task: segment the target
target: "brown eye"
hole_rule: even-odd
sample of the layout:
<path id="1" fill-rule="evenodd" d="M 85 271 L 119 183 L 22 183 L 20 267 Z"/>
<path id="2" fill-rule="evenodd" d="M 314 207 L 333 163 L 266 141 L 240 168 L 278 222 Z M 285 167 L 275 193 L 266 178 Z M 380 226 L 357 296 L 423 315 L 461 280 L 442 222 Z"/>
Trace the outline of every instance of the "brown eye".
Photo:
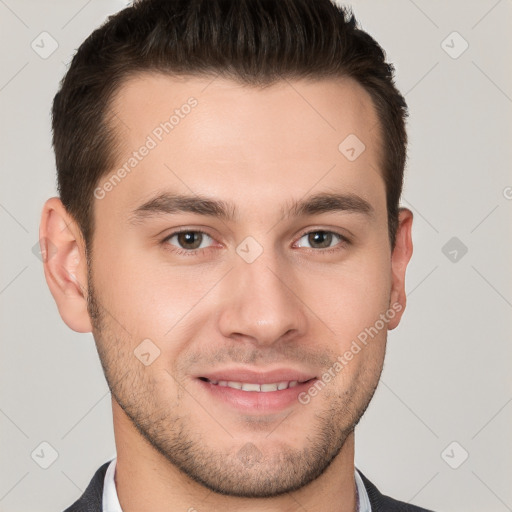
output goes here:
<path id="1" fill-rule="evenodd" d="M 199 249 L 207 248 L 208 239 L 212 240 L 210 236 L 205 233 L 200 231 L 189 230 L 187 231 L 182 231 L 173 233 L 167 237 L 164 241 L 165 242 L 179 250 L 193 251 Z M 171 242 L 174 238 L 177 243 Z"/>
<path id="2" fill-rule="evenodd" d="M 308 234 L 308 241 L 313 247 L 322 248 L 326 248 L 330 247 L 333 238 L 333 234 L 329 232 L 323 231 L 317 231 Z"/>
<path id="3" fill-rule="evenodd" d="M 202 239 L 202 234 L 197 232 L 184 232 L 177 235 L 177 240 L 182 248 L 191 249 L 196 249 L 200 247 Z"/>
<path id="4" fill-rule="evenodd" d="M 307 245 L 302 244 L 299 244 L 299 247 L 308 247 L 312 249 L 334 249 L 338 245 L 342 245 L 349 242 L 347 238 L 337 233 L 331 231 L 323 230 L 316 230 L 304 234 L 301 239 L 306 239 Z"/>

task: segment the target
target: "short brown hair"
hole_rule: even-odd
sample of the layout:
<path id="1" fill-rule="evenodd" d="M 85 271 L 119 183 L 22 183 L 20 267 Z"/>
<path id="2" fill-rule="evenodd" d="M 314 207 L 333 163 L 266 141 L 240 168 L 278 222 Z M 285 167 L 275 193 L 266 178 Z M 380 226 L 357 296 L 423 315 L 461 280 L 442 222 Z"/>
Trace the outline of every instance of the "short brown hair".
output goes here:
<path id="1" fill-rule="evenodd" d="M 268 85 L 281 79 L 349 77 L 358 82 L 371 96 L 379 118 L 383 156 L 381 164 L 386 190 L 390 243 L 394 247 L 407 146 L 405 121 L 408 114 L 406 102 L 394 84 L 394 67 L 385 61 L 385 52 L 372 37 L 360 29 L 351 11 L 335 5 L 329 0 L 135 0 L 134 4 L 111 16 L 83 42 L 77 51 L 54 99 L 52 113 L 53 140 L 58 178 L 58 191 L 66 209 L 77 222 L 88 248 L 94 231 L 92 209 L 94 188 L 100 179 L 114 167 L 117 147 L 114 130 L 110 128 L 109 107 L 111 99 L 126 79 L 143 71 L 155 71 L 173 75 L 219 75 L 252 85 Z"/>

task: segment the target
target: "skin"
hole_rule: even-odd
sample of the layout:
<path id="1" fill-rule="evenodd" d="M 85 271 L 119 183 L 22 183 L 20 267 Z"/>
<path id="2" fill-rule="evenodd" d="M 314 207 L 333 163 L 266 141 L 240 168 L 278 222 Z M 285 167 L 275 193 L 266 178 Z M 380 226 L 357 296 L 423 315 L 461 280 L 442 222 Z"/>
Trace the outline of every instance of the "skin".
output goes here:
<path id="1" fill-rule="evenodd" d="M 49 198 L 43 209 L 40 236 L 53 242 L 57 253 L 43 264 L 46 278 L 65 324 L 77 332 L 92 332 L 112 395 L 113 418 L 117 452 L 116 487 L 123 511 L 214 510 L 355 511 L 354 429 L 375 391 L 384 361 L 387 331 L 397 326 L 405 307 L 405 271 L 412 253 L 412 212 L 402 208 L 395 248 L 391 250 L 388 236 L 385 186 L 380 171 L 381 150 L 378 120 L 369 94 L 351 79 L 280 82 L 262 89 L 219 78 L 180 78 L 147 73 L 133 78 L 121 87 L 112 104 L 120 146 L 119 167 L 156 127 L 192 95 L 199 104 L 131 172 L 102 199 L 94 199 L 95 230 L 89 267 L 81 232 L 58 198 Z M 358 336 L 394 304 L 402 309 L 306 406 L 296 402 L 276 412 L 254 411 L 242 412 L 212 397 L 196 377 L 219 368 L 236 366 L 261 371 L 286 366 L 321 376 Z M 133 210 L 161 190 L 187 194 L 199 194 L 235 203 L 239 216 L 234 222 L 191 213 L 159 215 L 134 224 L 128 221 Z M 279 212 L 293 201 L 320 192 L 352 193 L 366 200 L 374 210 L 371 215 L 346 210 L 284 219 Z M 164 240 L 178 228 L 207 232 L 196 255 L 177 254 L 171 249 L 192 250 L 177 237 Z M 355 161 L 349 161 L 337 148 L 348 134 L 356 134 L 367 148 Z M 236 247 L 250 235 L 264 250 L 251 264 L 237 254 Z M 147 338 L 159 348 L 161 354 L 146 367 L 133 352 Z M 327 252 L 306 234 L 322 230 L 347 236 L 348 244 L 335 236 L 326 245 L 334 251 Z"/>

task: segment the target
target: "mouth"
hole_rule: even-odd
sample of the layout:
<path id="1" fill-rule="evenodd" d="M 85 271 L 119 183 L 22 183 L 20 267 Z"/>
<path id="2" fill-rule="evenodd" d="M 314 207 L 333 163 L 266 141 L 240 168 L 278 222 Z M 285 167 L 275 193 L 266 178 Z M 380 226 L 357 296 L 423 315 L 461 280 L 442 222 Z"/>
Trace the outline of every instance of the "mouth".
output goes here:
<path id="1" fill-rule="evenodd" d="M 221 407 L 251 415 L 275 413 L 295 406 L 299 404 L 298 398 L 300 394 L 306 391 L 318 379 L 310 374 L 293 370 L 278 370 L 264 373 L 241 369 L 214 372 L 208 375 L 197 376 L 195 380 L 198 384 L 203 393 L 207 394 L 207 401 L 217 404 Z"/>
<path id="2" fill-rule="evenodd" d="M 314 381 L 316 377 L 301 381 L 296 380 L 273 382 L 275 383 L 262 383 L 262 384 L 251 382 L 230 381 L 224 380 L 211 380 L 205 377 L 201 377 L 198 379 L 216 386 L 231 388 L 247 392 L 258 392 L 263 393 L 280 391 L 296 387 L 297 386 Z"/>

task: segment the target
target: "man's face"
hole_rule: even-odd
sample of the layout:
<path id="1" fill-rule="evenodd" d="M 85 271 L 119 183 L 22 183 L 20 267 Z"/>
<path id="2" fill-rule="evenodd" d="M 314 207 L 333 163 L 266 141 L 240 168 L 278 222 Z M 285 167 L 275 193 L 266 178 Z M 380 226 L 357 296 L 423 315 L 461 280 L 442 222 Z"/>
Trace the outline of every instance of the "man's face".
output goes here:
<path id="1" fill-rule="evenodd" d="M 113 102 L 118 137 L 122 144 L 117 166 L 100 180 L 94 202 L 95 229 L 88 287 L 94 337 L 112 394 L 119 407 L 116 421 L 132 424 L 169 461 L 191 477 L 218 492 L 242 496 L 271 496 L 298 488 L 318 477 L 333 461 L 369 403 L 378 381 L 384 358 L 387 329 L 399 321 L 378 322 L 392 307 L 391 251 L 388 238 L 385 186 L 380 170 L 379 124 L 368 93 L 351 80 L 283 81 L 262 90 L 221 79 L 199 78 L 184 80 L 147 73 L 124 84 Z M 207 215 L 209 203 L 200 203 L 195 212 L 163 207 L 164 200 L 150 201 L 163 194 L 189 196 L 193 199 L 203 198 L 223 202 L 232 218 Z M 341 208 L 290 212 L 293 202 L 305 201 L 319 194 L 342 195 Z M 350 359 L 343 356 L 366 331 L 366 341 Z M 132 157 L 131 161 L 110 187 L 103 184 Z M 171 128 L 160 126 L 175 113 Z M 316 393 L 309 390 L 319 380 Z M 322 378 L 330 370 L 331 379 Z"/>

